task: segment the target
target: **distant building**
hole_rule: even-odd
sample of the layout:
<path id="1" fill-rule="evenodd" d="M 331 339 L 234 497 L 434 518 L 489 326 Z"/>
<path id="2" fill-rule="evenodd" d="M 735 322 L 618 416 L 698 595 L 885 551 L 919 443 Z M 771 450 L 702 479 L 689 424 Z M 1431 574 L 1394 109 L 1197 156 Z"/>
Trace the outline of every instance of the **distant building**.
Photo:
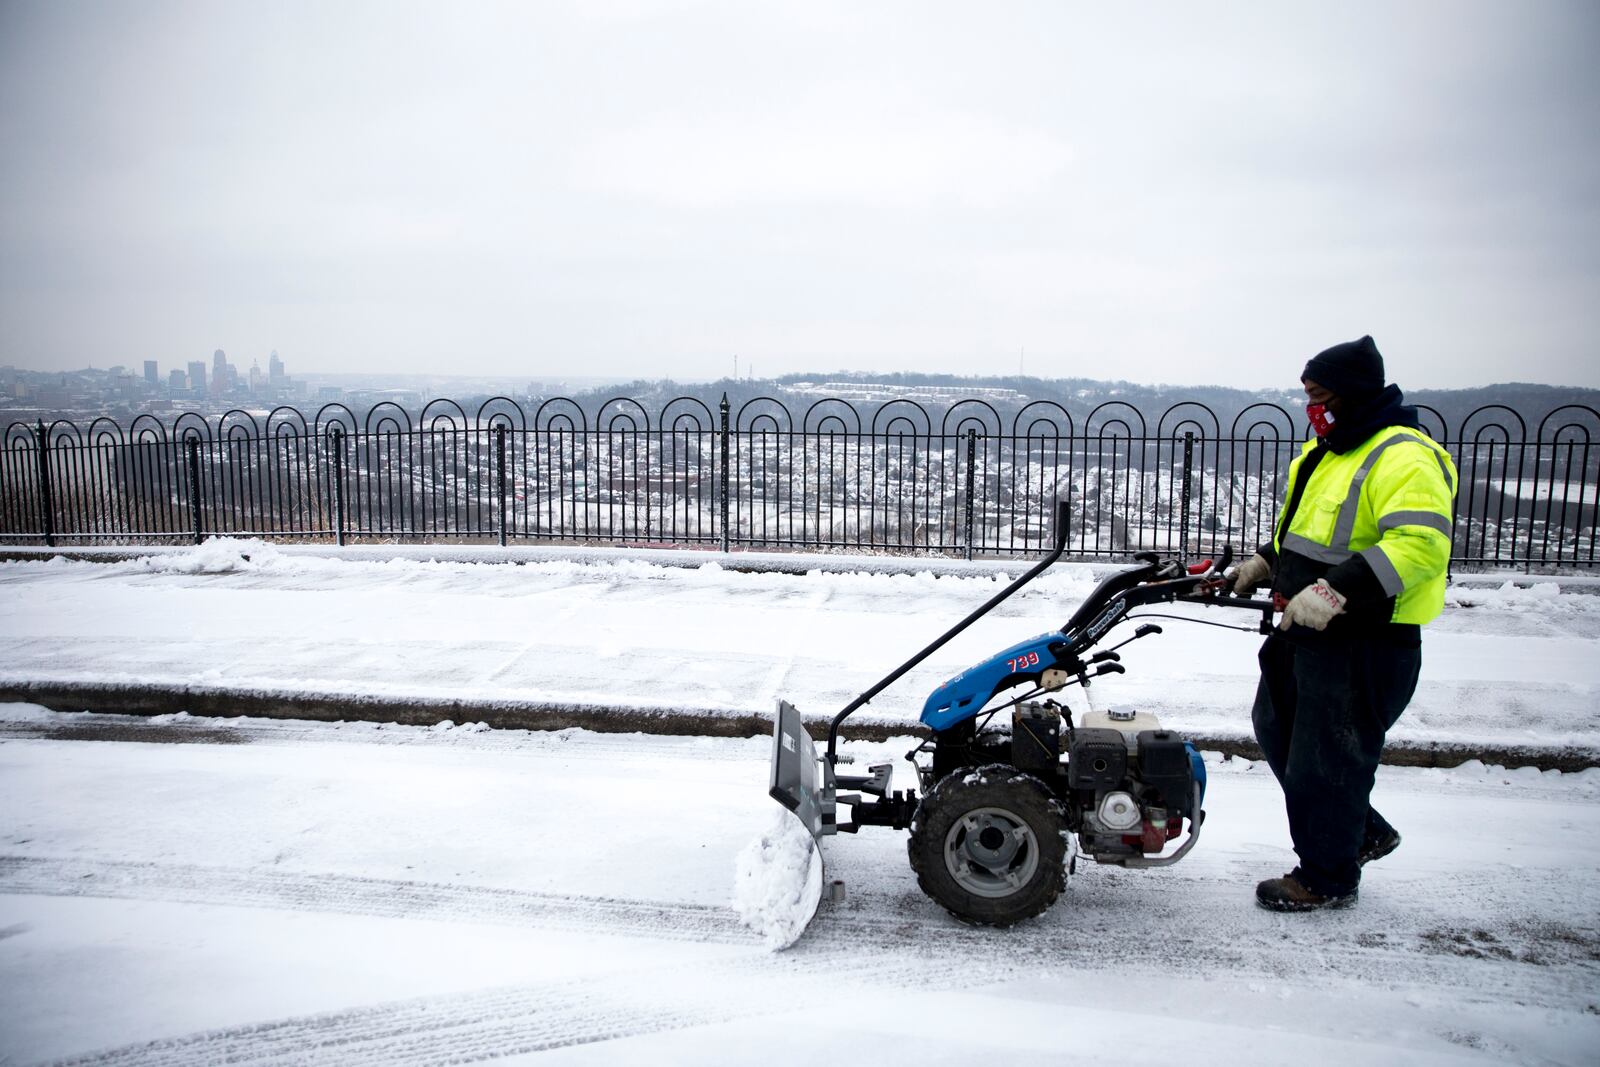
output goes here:
<path id="1" fill-rule="evenodd" d="M 168 389 L 173 394 L 179 394 L 188 391 L 187 374 L 182 370 L 173 369 L 169 374 Z"/>
<path id="2" fill-rule="evenodd" d="M 248 374 L 248 383 L 249 389 L 253 394 L 260 392 L 262 381 L 263 381 L 262 374 L 258 365 L 253 363 Z"/>
<path id="3" fill-rule="evenodd" d="M 144 380 L 146 384 L 153 387 L 159 385 L 159 375 L 157 361 L 153 360 L 146 360 L 143 365 L 144 371 Z"/>
<path id="4" fill-rule="evenodd" d="M 279 357 L 277 352 L 273 350 L 269 357 L 268 384 L 274 388 L 282 388 L 287 377 L 284 363 Z"/>
<path id="5" fill-rule="evenodd" d="M 206 364 L 201 361 L 193 361 L 188 364 L 188 382 L 190 390 L 197 394 L 204 394 L 206 390 Z"/>
<path id="6" fill-rule="evenodd" d="M 214 351 L 213 358 L 213 374 L 211 384 L 211 392 L 216 395 L 225 395 L 234 391 L 238 385 L 238 370 L 228 362 L 224 350 L 219 349 Z"/>

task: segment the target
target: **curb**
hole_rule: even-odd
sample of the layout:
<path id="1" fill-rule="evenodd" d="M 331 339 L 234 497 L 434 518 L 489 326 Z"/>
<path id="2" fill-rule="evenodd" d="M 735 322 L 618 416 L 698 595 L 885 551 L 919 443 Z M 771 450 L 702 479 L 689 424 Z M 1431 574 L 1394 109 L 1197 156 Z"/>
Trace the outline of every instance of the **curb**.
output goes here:
<path id="1" fill-rule="evenodd" d="M 185 685 L 86 683 L 0 682 L 0 703 L 32 703 L 54 711 L 153 716 L 182 712 L 212 718 L 252 717 L 330 722 L 361 721 L 428 727 L 445 721 L 485 723 L 492 728 L 546 731 L 579 728 L 601 733 L 636 733 L 685 736 L 746 737 L 769 734 L 774 724 L 770 713 L 672 707 L 630 707 L 539 701 L 479 701 L 427 697 L 294 694 Z M 1495 765 L 1575 772 L 1600 766 L 1600 752 L 1576 746 L 1491 745 L 1433 742 L 1386 744 L 1381 763 L 1393 766 L 1452 768 L 1472 760 Z M 927 733 L 921 725 L 864 714 L 850 720 L 850 737 L 875 741 Z M 1198 748 L 1254 761 L 1263 758 L 1259 747 L 1246 735 L 1188 734 L 1188 738 Z M 150 740 L 134 735 L 143 731 L 78 724 L 44 732 L 69 739 Z M 828 717 L 809 718 L 807 730 L 818 741 L 826 740 Z M 190 740 L 174 729 L 160 739 L 171 741 Z M 210 730 L 192 736 L 195 741 L 213 740 Z"/>

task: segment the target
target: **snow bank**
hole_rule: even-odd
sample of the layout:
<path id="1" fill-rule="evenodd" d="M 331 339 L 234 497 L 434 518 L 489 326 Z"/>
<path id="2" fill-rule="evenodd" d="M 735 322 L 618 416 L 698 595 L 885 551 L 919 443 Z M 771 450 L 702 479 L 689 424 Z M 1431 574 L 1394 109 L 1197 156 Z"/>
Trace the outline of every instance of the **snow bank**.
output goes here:
<path id="1" fill-rule="evenodd" d="M 814 840 L 796 816 L 782 808 L 776 810 L 768 828 L 740 852 L 736 858 L 733 907 L 741 922 L 762 937 L 769 948 L 776 951 L 790 946 L 801 936 L 820 903 L 822 887 L 822 858 Z"/>
<path id="2" fill-rule="evenodd" d="M 445 734 L 454 732 L 477 733 L 486 732 L 492 728 L 486 723 L 481 721 L 456 724 L 453 720 L 445 719 L 429 728 L 430 732 L 437 734 Z"/>
<path id="3" fill-rule="evenodd" d="M 210 537 L 201 544 L 179 552 L 157 556 L 147 556 L 133 562 L 142 569 L 156 573 L 183 574 L 217 574 L 234 573 L 251 569 L 269 569 L 283 559 L 276 545 L 257 539 L 238 539 Z"/>
<path id="4" fill-rule="evenodd" d="M 1581 610 L 1589 606 L 1568 598 L 1563 601 L 1560 585 L 1555 582 L 1542 582 L 1526 586 L 1520 586 L 1509 580 L 1493 589 L 1452 586 L 1447 589 L 1445 599 L 1446 606 L 1460 608 L 1488 608 L 1513 612 L 1542 612 L 1565 607 Z"/>

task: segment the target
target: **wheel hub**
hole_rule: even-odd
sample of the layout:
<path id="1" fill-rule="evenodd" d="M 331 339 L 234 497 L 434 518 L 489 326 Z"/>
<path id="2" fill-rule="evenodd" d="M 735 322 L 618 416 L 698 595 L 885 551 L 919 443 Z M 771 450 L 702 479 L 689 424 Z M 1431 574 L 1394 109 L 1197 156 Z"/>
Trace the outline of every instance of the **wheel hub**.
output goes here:
<path id="1" fill-rule="evenodd" d="M 978 896 L 992 898 L 1008 896 L 1026 884 L 1037 870 L 1039 850 L 1033 831 L 1019 816 L 1002 808 L 986 807 L 969 811 L 951 826 L 944 844 L 945 861 L 951 875 L 964 890 Z"/>

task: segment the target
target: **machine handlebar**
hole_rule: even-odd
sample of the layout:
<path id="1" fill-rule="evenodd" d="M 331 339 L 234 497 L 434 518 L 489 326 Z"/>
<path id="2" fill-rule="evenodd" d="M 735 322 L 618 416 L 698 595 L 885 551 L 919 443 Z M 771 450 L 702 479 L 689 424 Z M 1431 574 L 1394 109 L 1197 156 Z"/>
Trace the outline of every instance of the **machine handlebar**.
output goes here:
<path id="1" fill-rule="evenodd" d="M 1260 632 L 1268 634 L 1274 605 L 1273 600 L 1235 596 L 1225 591 L 1228 583 L 1225 573 L 1233 559 L 1232 546 L 1225 546 L 1217 558 L 1187 564 L 1177 558 L 1164 558 L 1150 551 L 1135 554 L 1142 566 L 1120 571 L 1103 580 L 1060 631 L 1069 638 L 1069 651 L 1081 656 L 1134 608 L 1177 601 L 1261 611 Z"/>

